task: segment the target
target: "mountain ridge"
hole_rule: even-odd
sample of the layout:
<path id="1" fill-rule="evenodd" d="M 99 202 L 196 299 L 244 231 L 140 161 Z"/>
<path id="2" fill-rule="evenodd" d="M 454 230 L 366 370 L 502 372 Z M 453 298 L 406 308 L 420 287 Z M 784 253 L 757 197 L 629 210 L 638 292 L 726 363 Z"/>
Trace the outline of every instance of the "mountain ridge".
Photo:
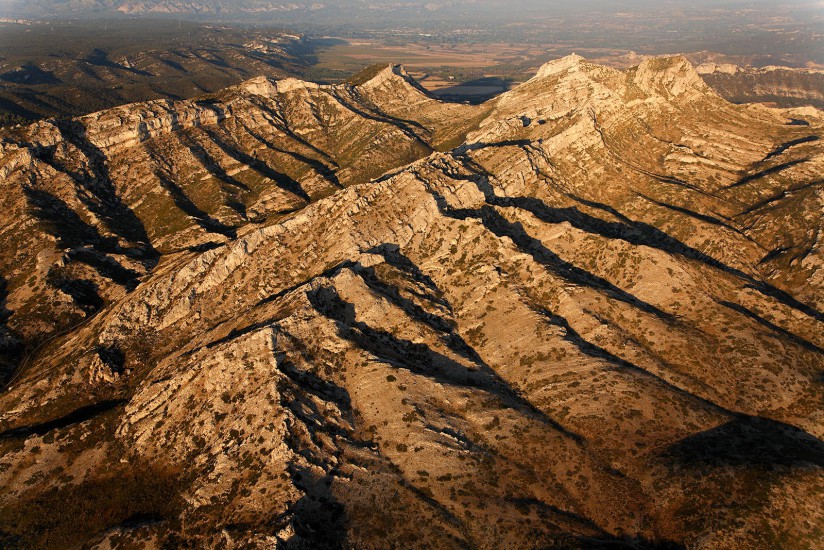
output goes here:
<path id="1" fill-rule="evenodd" d="M 677 57 L 621 72 L 572 57 L 545 65 L 534 79 L 481 106 L 445 104 L 425 96 L 391 65 L 359 85 L 318 87 L 256 79 L 207 99 L 203 112 L 228 109 L 189 128 L 159 125 L 172 131 L 98 153 L 103 142 L 64 122 L 43 123 L 3 135 L 4 205 L 14 221 L 0 229 L 6 284 L 4 327 L 29 345 L 25 369 L 0 396 L 2 524 L 25 545 L 72 540 L 104 547 L 132 542 L 242 546 L 429 544 L 440 547 L 520 547 L 681 544 L 699 548 L 800 543 L 818 536 L 822 452 L 821 203 L 820 111 L 793 125 L 794 112 L 728 103 L 695 80 L 695 71 Z M 38 507 L 72 496 L 83 516 L 95 518 L 94 487 L 105 487 L 112 496 L 110 520 L 93 519 L 77 534 Z M 39 305 L 64 322 L 40 345 L 43 329 Z M 85 118 L 101 120 L 122 121 L 116 110 Z M 141 513 L 157 520 L 135 525 L 127 520 Z M 53 491 L 54 470 L 68 477 Z M 57 212 L 74 224 L 57 228 Z"/>

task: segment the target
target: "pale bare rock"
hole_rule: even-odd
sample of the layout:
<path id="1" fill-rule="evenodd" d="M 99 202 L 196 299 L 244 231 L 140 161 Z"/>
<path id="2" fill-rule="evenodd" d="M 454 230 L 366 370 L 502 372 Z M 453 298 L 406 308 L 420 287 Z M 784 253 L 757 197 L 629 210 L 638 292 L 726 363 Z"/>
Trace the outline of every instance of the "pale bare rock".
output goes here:
<path id="1" fill-rule="evenodd" d="M 824 362 L 821 111 L 730 104 L 710 90 L 684 57 L 649 59 L 623 72 L 571 56 L 543 66 L 533 79 L 481 106 L 440 103 L 418 89 L 400 66 L 372 67 L 347 84 L 330 86 L 257 78 L 199 101 L 130 105 L 75 120 L 43 123 L 2 135 L 2 205 L 10 214 L 0 225 L 0 364 L 18 367 L 0 397 L 0 525 L 25 545 L 341 548 L 346 547 L 528 548 L 676 544 L 693 548 L 798 547 L 820 535 L 824 423 L 820 388 Z"/>

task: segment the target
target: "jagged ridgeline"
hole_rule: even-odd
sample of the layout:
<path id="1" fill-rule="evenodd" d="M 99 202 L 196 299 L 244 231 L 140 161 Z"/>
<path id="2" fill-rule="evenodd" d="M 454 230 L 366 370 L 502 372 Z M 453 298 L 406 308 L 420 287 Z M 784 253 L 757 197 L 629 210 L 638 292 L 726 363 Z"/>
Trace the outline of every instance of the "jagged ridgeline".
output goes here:
<path id="1" fill-rule="evenodd" d="M 450 547 L 499 548 L 596 547 L 805 548 L 823 537 L 824 272 L 822 268 L 822 111 L 729 104 L 711 91 L 682 57 L 652 59 L 623 72 L 572 57 L 548 63 L 533 79 L 481 106 L 444 103 L 425 95 L 398 66 L 370 68 L 346 84 L 332 86 L 258 78 L 200 100 L 133 104 L 71 120 L 52 120 L 1 133 L 0 360 L 5 380 L 0 402 L 0 538 L 4 547 L 141 546 L 331 548 Z"/>

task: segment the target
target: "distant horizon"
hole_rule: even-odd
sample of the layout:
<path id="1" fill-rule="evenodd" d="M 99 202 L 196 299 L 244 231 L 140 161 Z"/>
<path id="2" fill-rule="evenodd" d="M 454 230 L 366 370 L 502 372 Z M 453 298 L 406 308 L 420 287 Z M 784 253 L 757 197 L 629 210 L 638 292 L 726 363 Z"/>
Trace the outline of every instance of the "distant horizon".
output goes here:
<path id="1" fill-rule="evenodd" d="M 331 0 L 308 11 L 305 4 L 290 4 L 292 11 L 245 14 L 229 10 L 281 5 L 285 2 L 209 0 L 127 2 L 123 0 L 69 0 L 65 2 L 0 0 L 0 10 L 17 9 L 40 10 L 60 7 L 61 15 L 27 17 L 22 23 L 0 22 L 0 126 L 51 117 L 75 116 L 122 104 L 159 98 L 184 99 L 212 93 L 257 75 L 295 78 L 325 84 L 343 82 L 362 69 L 376 63 L 401 63 L 428 91 L 455 101 L 483 102 L 532 76 L 544 62 L 575 52 L 592 62 L 621 68 L 638 63 L 636 56 L 685 54 L 692 62 L 758 68 L 769 66 L 824 70 L 824 14 L 810 10 L 811 2 L 794 2 L 776 6 L 769 2 L 697 2 L 688 9 L 673 1 L 655 5 L 643 0 L 620 3 L 584 0 L 586 8 L 527 0 L 513 0 L 504 12 L 499 3 L 486 0 L 428 3 L 428 10 L 418 1 L 395 4 L 346 0 Z M 804 78 L 779 98 L 764 91 L 775 85 L 762 83 L 757 91 L 744 74 L 726 83 L 721 73 L 713 81 L 731 101 L 776 100 L 788 106 L 823 101 L 816 78 Z M 188 13 L 162 14 L 145 10 L 157 4 L 169 9 L 188 6 Z M 113 11 L 122 6 L 146 8 L 143 13 L 129 15 Z M 192 6 L 226 10 L 221 13 L 193 14 Z"/>
<path id="2" fill-rule="evenodd" d="M 809 14 L 818 10 L 824 11 L 824 3 L 816 0 L 799 0 L 776 3 L 769 0 L 699 0 L 686 5 L 676 1 L 658 2 L 647 0 L 629 0 L 622 2 L 611 2 L 600 0 L 584 0 L 571 6 L 566 2 L 533 0 L 512 0 L 505 5 L 493 0 L 455 0 L 441 3 L 422 0 L 407 0 L 403 2 L 384 3 L 359 0 L 332 0 L 325 2 L 301 3 L 265 0 L 204 0 L 193 2 L 181 2 L 177 0 L 151 0 L 138 2 L 134 0 L 0 0 L 0 19 L 32 18 L 36 19 L 161 17 L 232 22 L 252 18 L 259 23 L 291 21 L 301 24 L 310 24 L 320 17 L 320 23 L 328 23 L 326 17 L 338 17 L 340 22 L 358 22 L 357 17 L 378 18 L 385 22 L 401 23 L 408 22 L 408 18 L 435 21 L 447 16 L 452 23 L 463 21 L 469 23 L 492 20 L 529 22 L 535 16 L 560 16 L 573 18 L 597 13 L 677 13 L 683 10 L 696 10 L 766 9 L 792 18 L 794 12 Z M 818 24 L 824 24 L 824 14 L 818 18 Z M 808 23 L 814 22 L 807 17 L 803 22 Z"/>

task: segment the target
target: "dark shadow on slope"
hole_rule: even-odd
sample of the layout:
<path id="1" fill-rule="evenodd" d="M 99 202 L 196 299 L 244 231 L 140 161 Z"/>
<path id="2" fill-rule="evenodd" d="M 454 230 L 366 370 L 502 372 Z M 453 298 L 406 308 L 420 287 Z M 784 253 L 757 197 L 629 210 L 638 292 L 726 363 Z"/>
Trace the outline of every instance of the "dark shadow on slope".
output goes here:
<path id="1" fill-rule="evenodd" d="M 566 222 L 582 231 L 609 239 L 618 239 L 637 246 L 645 246 L 659 250 L 671 255 L 679 255 L 725 271 L 732 270 L 713 258 L 691 247 L 655 227 L 645 223 L 627 220 L 620 222 L 607 221 L 597 217 L 591 216 L 574 207 L 551 208 L 538 199 L 527 197 L 516 198 L 494 199 L 491 204 L 502 206 L 513 206 L 529 212 L 545 223 L 557 224 Z M 612 208 L 605 205 L 598 205 L 601 209 L 617 214 Z M 595 205 L 590 201 L 585 201 L 590 206 Z"/>
<path id="2" fill-rule="evenodd" d="M 261 110 L 264 114 L 268 116 L 267 120 L 276 128 L 287 136 L 301 145 L 313 151 L 326 160 L 336 168 L 340 167 L 332 156 L 308 141 L 293 131 L 290 127 L 288 122 L 283 114 L 267 105 L 263 99 L 258 97 L 253 97 L 249 100 Z"/>
<path id="3" fill-rule="evenodd" d="M 207 49 L 203 50 L 192 50 L 192 54 L 200 60 L 213 65 L 222 69 L 234 69 L 216 52 L 219 50 L 211 49 Z M 240 72 L 244 73 L 247 71 L 242 71 Z"/>
<path id="4" fill-rule="evenodd" d="M 501 384 L 486 373 L 461 365 L 421 344 L 417 344 L 400 339 L 385 331 L 372 328 L 365 323 L 357 321 L 354 304 L 342 300 L 334 287 L 323 287 L 307 292 L 307 296 L 314 309 L 329 319 L 335 321 L 342 337 L 354 343 L 359 347 L 397 367 L 403 367 L 415 373 L 440 379 L 449 384 L 458 387 L 476 387 L 488 391 Z"/>
<path id="5" fill-rule="evenodd" d="M 244 129 L 256 140 L 271 150 L 290 156 L 295 160 L 309 166 L 318 174 L 329 181 L 335 186 L 339 188 L 343 187 L 338 178 L 335 169 L 330 167 L 318 160 L 306 156 L 296 152 L 281 148 L 255 132 L 249 128 L 244 124 Z"/>
<path id="6" fill-rule="evenodd" d="M 333 462 L 328 454 L 340 459 L 340 449 L 330 450 L 326 441 L 347 441 L 365 448 L 372 448 L 367 444 L 353 440 L 354 416 L 349 395 L 346 390 L 308 370 L 301 369 L 287 359 L 288 352 L 275 351 L 279 371 L 286 376 L 276 383 L 281 406 L 292 413 L 293 418 L 287 418 L 284 442 L 291 450 L 324 473 L 319 476 L 316 470 L 292 462 L 288 463 L 288 472 L 295 487 L 304 494 L 283 516 L 275 520 L 275 527 L 281 529 L 290 521 L 296 533 L 277 548 L 296 549 L 314 548 L 339 550 L 345 547 L 348 520 L 343 505 L 337 501 L 330 489 L 336 477 L 341 477 L 337 460 Z M 326 407 L 320 408 L 318 403 L 335 403 L 342 416 L 342 424 L 328 414 Z M 291 344 L 301 348 L 300 341 L 287 332 L 278 331 L 278 335 L 287 338 Z M 314 363 L 311 357 L 304 356 L 310 366 Z"/>
<path id="7" fill-rule="evenodd" d="M 681 466 L 694 467 L 809 467 L 824 468 L 824 442 L 796 427 L 766 418 L 741 415 L 724 424 L 687 437 L 670 445 L 663 455 Z"/>
<path id="8" fill-rule="evenodd" d="M 739 213 L 734 216 L 736 217 L 744 216 L 761 209 L 775 202 L 788 197 L 793 194 L 816 186 L 824 184 L 824 179 L 812 181 L 794 188 L 781 190 L 780 192 L 760 200 L 745 209 Z"/>
<path id="9" fill-rule="evenodd" d="M 773 157 L 780 155 L 788 149 L 795 146 L 807 143 L 815 142 L 821 139 L 816 135 L 812 135 L 785 142 L 778 146 L 765 156 L 761 162 L 766 161 Z"/>
<path id="10" fill-rule="evenodd" d="M 378 117 L 387 121 L 393 121 L 394 124 L 401 124 L 407 127 L 416 128 L 427 134 L 430 130 L 420 123 L 414 120 L 401 118 L 389 114 L 382 110 L 380 106 L 362 94 L 359 88 L 356 86 L 350 90 L 360 104 L 369 109 L 370 113 Z M 412 87 L 417 87 L 413 83 Z"/>
<path id="11" fill-rule="evenodd" d="M 295 532 L 292 537 L 278 545 L 278 549 L 293 550 L 317 549 L 322 550 L 341 550 L 347 547 L 347 528 L 348 520 L 345 508 L 333 495 L 331 488 L 334 478 L 328 475 L 320 477 L 313 474 L 312 470 L 291 463 L 289 472 L 296 487 L 304 492 L 304 496 L 289 508 L 288 512 Z"/>
<path id="12" fill-rule="evenodd" d="M 112 253 L 122 253 L 115 237 L 103 238 L 94 226 L 88 224 L 63 201 L 47 192 L 27 186 L 22 189 L 28 200 L 30 214 L 43 224 L 44 230 L 55 237 L 60 248 L 70 249 L 65 258 L 71 261 L 79 261 L 95 269 L 101 277 L 107 278 L 131 291 L 136 287 L 139 281 L 139 274 L 133 270 L 124 267 L 107 254 Z M 74 297 L 78 297 L 85 310 L 97 304 L 96 291 L 88 286 L 89 281 L 66 286 L 66 281 L 61 279 L 59 288 Z"/>
<path id="13" fill-rule="evenodd" d="M 553 525 L 553 532 L 563 533 L 571 527 L 577 532 L 593 532 L 598 533 L 599 537 L 608 537 L 610 535 L 589 518 L 557 507 L 533 497 L 506 497 L 505 501 L 512 504 L 520 511 L 528 516 L 533 509 L 542 522 Z"/>
<path id="14" fill-rule="evenodd" d="M 228 174 L 209 152 L 199 143 L 194 139 L 182 132 L 178 134 L 181 144 L 189 150 L 189 151 L 207 172 L 223 183 L 236 188 L 242 191 L 250 191 L 249 187 Z"/>
<path id="15" fill-rule="evenodd" d="M 280 319 L 275 318 L 272 318 L 253 323 L 240 328 L 233 329 L 225 336 L 208 343 L 203 347 L 209 349 L 236 339 L 247 334 L 251 333 L 271 325 Z"/>
<path id="16" fill-rule="evenodd" d="M 298 369 L 293 363 L 284 359 L 278 362 L 278 370 L 286 376 L 294 383 L 303 390 L 325 401 L 334 403 L 344 414 L 351 413 L 352 410 L 350 394 L 343 388 L 320 377 L 311 371 Z M 295 338 L 280 330 L 279 332 L 285 334 L 292 339 Z"/>
<path id="17" fill-rule="evenodd" d="M 20 358 L 23 348 L 23 343 L 17 334 L 8 326 L 8 322 L 11 317 L 13 312 L 7 308 L 8 290 L 8 284 L 6 279 L 0 274 L 0 387 L 4 387 L 8 379 L 12 376 Z"/>
<path id="18" fill-rule="evenodd" d="M 792 264 L 797 261 L 802 261 L 813 251 L 814 243 L 807 242 L 803 245 L 792 247 L 779 247 L 772 250 L 759 260 L 758 264 L 761 265 L 781 257 L 787 263 Z"/>
<path id="19" fill-rule="evenodd" d="M 561 328 L 565 331 L 564 339 L 574 345 L 583 355 L 603 360 L 616 367 L 642 376 L 650 379 L 669 390 L 690 400 L 698 402 L 705 407 L 711 410 L 728 415 L 734 414 L 709 400 L 696 395 L 673 384 L 654 374 L 615 355 L 609 351 L 588 341 L 575 331 L 564 317 L 557 315 L 545 310 L 535 310 L 540 314 L 551 324 Z"/>
<path id="20" fill-rule="evenodd" d="M 126 400 L 119 399 L 117 400 L 108 400 L 81 407 L 59 418 L 32 425 L 9 429 L 0 433 L 0 439 L 13 438 L 26 438 L 33 434 L 42 435 L 54 430 L 68 427 L 91 419 L 126 403 Z"/>
<path id="21" fill-rule="evenodd" d="M 620 157 L 617 158 L 636 171 L 653 179 L 659 182 L 674 185 L 709 196 L 713 196 L 709 193 L 708 193 L 697 186 L 682 179 L 672 176 L 656 173 L 629 162 Z"/>
<path id="22" fill-rule="evenodd" d="M 154 58 L 161 63 L 179 72 L 185 73 L 189 72 L 184 66 L 177 62 L 160 56 L 161 55 L 155 55 Z"/>
<path id="23" fill-rule="evenodd" d="M 807 304 L 801 302 L 786 292 L 765 282 L 757 280 L 745 274 L 741 274 L 743 279 L 749 281 L 744 288 L 750 288 L 760 293 L 773 298 L 779 302 L 787 306 L 797 310 L 821 322 L 824 322 L 824 313 L 820 312 Z"/>
<path id="24" fill-rule="evenodd" d="M 330 95 L 342 106 L 348 110 L 363 118 L 384 124 L 388 124 L 397 128 L 409 138 L 422 146 L 430 152 L 434 151 L 433 147 L 412 129 L 408 122 L 383 114 L 377 114 L 357 106 L 348 100 L 339 92 L 333 91 Z M 421 126 L 416 123 L 417 126 Z"/>
<path id="25" fill-rule="evenodd" d="M 158 169 L 154 173 L 162 187 L 168 192 L 176 206 L 188 216 L 192 218 L 201 228 L 208 232 L 221 234 L 231 239 L 235 239 L 237 235 L 236 228 L 228 226 L 213 218 L 206 212 L 198 208 L 181 187 L 176 184 L 172 179 L 164 174 Z"/>
<path id="26" fill-rule="evenodd" d="M 355 416 L 349 393 L 346 389 L 318 375 L 312 368 L 318 364 L 318 359 L 311 354 L 301 340 L 279 325 L 273 326 L 277 340 L 275 355 L 278 370 L 286 376 L 285 380 L 280 382 L 278 388 L 281 395 L 281 404 L 290 409 L 310 429 L 315 445 L 323 446 L 321 441 L 315 439 L 313 427 L 320 429 L 329 436 L 341 436 L 354 445 L 366 446 L 366 442 L 355 440 L 351 432 L 355 426 Z M 306 397 L 313 397 L 323 402 L 332 403 L 337 407 L 340 413 L 340 420 L 349 425 L 334 423 L 318 408 L 316 403 Z M 310 369 L 300 369 L 291 359 L 298 360 L 298 355 Z M 279 346 L 281 338 L 288 342 L 288 346 Z M 307 409 L 311 412 L 313 416 L 306 415 Z"/>
<path id="27" fill-rule="evenodd" d="M 741 178 L 735 182 L 724 187 L 724 189 L 730 189 L 735 188 L 764 177 L 785 170 L 794 166 L 808 161 L 810 158 L 803 158 L 790 161 L 768 168 L 759 171 Z"/>
<path id="28" fill-rule="evenodd" d="M 574 207 L 553 208 L 547 205 L 539 199 L 531 197 L 501 197 L 497 196 L 484 171 L 471 180 L 483 194 L 487 203 L 494 206 L 507 207 L 515 207 L 529 212 L 545 223 L 557 224 L 565 222 L 582 231 L 611 239 L 619 239 L 634 245 L 641 245 L 660 250 L 671 255 L 679 255 L 734 274 L 740 273 L 698 250 L 693 248 L 655 227 L 646 223 L 629 219 L 611 206 L 571 195 L 566 196 L 581 204 L 609 213 L 620 221 L 608 221 L 589 215 Z M 465 166 L 476 172 L 484 169 L 469 159 L 462 159 Z"/>
<path id="29" fill-rule="evenodd" d="M 9 99 L 17 105 L 24 105 L 40 113 L 50 113 L 56 110 L 73 112 L 76 108 L 60 98 L 50 94 L 45 91 L 40 91 L 28 88 L 16 89 L 6 89 L 9 94 Z M 37 118 L 43 118 L 42 114 Z"/>
<path id="30" fill-rule="evenodd" d="M 143 223 L 121 199 L 109 173 L 106 155 L 86 137 L 86 128 L 81 122 L 70 120 L 58 120 L 54 122 L 63 138 L 81 151 L 88 161 L 87 171 L 73 171 L 66 166 L 62 166 L 53 156 L 47 161 L 57 169 L 69 175 L 77 185 L 77 196 L 106 226 L 109 230 L 133 244 L 131 252 L 144 259 L 147 268 L 151 269 L 157 262 L 158 254 L 153 248 Z"/>
<path id="31" fill-rule="evenodd" d="M 243 328 L 234 330 L 229 335 L 204 346 L 210 348 L 263 328 L 270 327 L 273 333 L 274 355 L 278 371 L 285 376 L 276 382 L 281 405 L 292 412 L 296 419 L 300 420 L 307 429 L 312 442 L 319 447 L 323 447 L 323 442 L 315 436 L 318 431 L 331 436 L 338 436 L 351 440 L 350 430 L 331 422 L 323 411 L 319 409 L 312 398 L 335 405 L 341 413 L 341 418 L 353 427 L 355 420 L 352 408 L 352 401 L 346 389 L 322 378 L 312 370 L 298 368 L 294 361 L 300 356 L 309 366 L 316 365 L 318 361 L 309 353 L 300 339 L 291 334 L 277 323 L 278 318 L 271 318 Z M 307 459 L 324 469 L 328 466 L 318 457 L 304 455 Z M 288 346 L 279 345 L 282 338 L 288 341 Z"/>
<path id="32" fill-rule="evenodd" d="M 794 344 L 798 345 L 810 351 L 816 352 L 820 354 L 824 354 L 824 350 L 816 345 L 797 335 L 765 319 L 742 305 L 727 301 L 716 301 L 720 305 L 733 310 L 766 327 L 787 339 Z"/>
<path id="33" fill-rule="evenodd" d="M 0 74 L 0 80 L 11 83 L 29 85 L 57 85 L 63 82 L 55 76 L 53 72 L 43 70 L 32 62 L 28 62 L 20 67 Z"/>
<path id="34" fill-rule="evenodd" d="M 596 228 L 593 232 L 603 231 L 602 235 L 609 238 L 617 238 L 636 245 L 641 245 L 660 250 L 670 255 L 677 255 L 699 262 L 737 277 L 747 280 L 752 280 L 751 276 L 716 259 L 692 247 L 652 225 L 630 219 L 611 206 L 571 195 L 567 195 L 572 199 L 589 207 L 609 213 L 620 220 L 620 222 L 608 222 L 581 213 L 576 209 L 571 209 L 580 215 L 586 216 L 596 221 Z M 707 222 L 721 225 L 748 239 L 752 240 L 739 230 L 715 218 L 699 214 L 686 209 L 647 199 L 657 204 L 673 210 L 678 211 Z"/>
<path id="35" fill-rule="evenodd" d="M 249 221 L 246 204 L 244 203 L 234 195 L 224 198 L 224 205 L 235 211 L 238 216 L 245 221 Z"/>
<path id="36" fill-rule="evenodd" d="M 88 78 L 99 82 L 103 82 L 103 78 L 99 75 L 92 64 L 88 63 L 81 63 L 76 63 L 75 67 L 79 70 Z"/>
<path id="37" fill-rule="evenodd" d="M 300 381 L 293 379 L 298 369 L 293 366 L 286 373 L 288 381 L 282 380 L 277 383 L 280 405 L 286 410 L 290 411 L 295 420 L 299 421 L 305 430 L 292 431 L 296 427 L 290 422 L 286 423 L 290 434 L 285 440 L 295 452 L 317 467 L 327 471 L 332 467 L 324 453 L 316 453 L 315 449 L 325 449 L 321 434 L 331 438 L 339 437 L 348 440 L 351 432 L 347 428 L 332 421 L 319 406 L 316 399 L 322 402 L 326 401 L 322 395 L 325 388 L 321 386 L 313 390 L 300 384 Z M 351 409 L 341 409 L 342 414 L 349 417 L 347 421 L 351 420 Z M 341 389 L 346 397 L 340 400 L 342 405 L 348 403 L 348 393 Z M 308 441 L 304 441 L 303 437 L 308 437 Z M 333 393 L 333 397 L 341 398 Z"/>
<path id="38" fill-rule="evenodd" d="M 340 336 L 375 357 L 397 368 L 403 368 L 415 374 L 432 379 L 439 383 L 455 387 L 480 390 L 496 397 L 505 406 L 524 412 L 576 441 L 581 441 L 581 437 L 565 428 L 547 416 L 521 397 L 488 366 L 481 364 L 474 368 L 469 368 L 433 350 L 424 344 L 418 344 L 402 339 L 382 330 L 376 329 L 356 320 L 354 304 L 342 300 L 334 287 L 321 287 L 306 293 L 307 297 L 316 311 L 336 323 Z"/>
<path id="39" fill-rule="evenodd" d="M 65 257 L 72 261 L 78 261 L 87 265 L 95 269 L 100 276 L 108 279 L 122 286 L 128 291 L 134 290 L 138 286 L 140 274 L 133 270 L 124 267 L 111 257 L 88 248 L 80 248 L 68 251 Z"/>
<path id="40" fill-rule="evenodd" d="M 47 192 L 30 186 L 24 186 L 23 191 L 29 203 L 29 213 L 40 221 L 46 231 L 57 239 L 58 246 L 62 248 L 75 248 L 85 246 L 94 246 L 107 250 L 113 250 L 116 246 L 116 239 L 112 237 L 104 239 L 95 227 L 88 224 L 73 210 L 63 201 Z"/>
<path id="41" fill-rule="evenodd" d="M 16 101 L 13 101 L 4 97 L 0 97 L 0 114 L 9 113 L 26 120 L 23 122 L 27 123 L 43 117 L 40 114 L 25 108 Z"/>
<path id="42" fill-rule="evenodd" d="M 443 295 L 441 291 L 430 277 L 421 271 L 417 265 L 401 252 L 399 245 L 392 243 L 383 243 L 365 251 L 368 253 L 381 255 L 387 263 L 407 274 L 411 279 L 429 289 L 429 293 L 419 293 L 410 288 L 409 292 L 421 298 L 440 305 L 446 308 L 451 312 L 452 308 Z"/>
<path id="43" fill-rule="evenodd" d="M 341 269 L 351 267 L 355 264 L 351 260 L 346 260 L 338 264 L 336 264 L 317 275 L 313 275 L 306 279 L 294 284 L 260 300 L 256 305 L 257 306 L 272 302 L 301 287 L 308 284 L 313 280 L 319 277 L 327 278 L 333 276 L 338 273 Z"/>
<path id="44" fill-rule="evenodd" d="M 569 543 L 565 543 L 558 546 L 558 550 L 564 549 L 599 550 L 685 550 L 686 546 L 680 543 L 666 540 L 651 540 L 639 535 L 632 536 L 628 535 L 621 537 L 616 536 L 592 537 L 577 536 L 570 539 Z"/>
<path id="45" fill-rule="evenodd" d="M 111 345 L 109 346 L 99 346 L 96 351 L 101 362 L 114 374 L 122 374 L 124 371 L 125 359 L 125 355 L 118 345 Z"/>
<path id="46" fill-rule="evenodd" d="M 424 429 L 439 435 L 444 435 L 457 443 L 452 444 L 455 448 L 468 451 L 474 454 L 489 454 L 493 452 L 487 447 L 472 440 L 463 432 L 452 428 L 448 426 L 437 426 L 430 424 L 425 424 Z"/>
<path id="47" fill-rule="evenodd" d="M 472 181 L 484 195 L 487 203 L 496 206 L 510 206 L 520 208 L 528 211 L 544 222 L 555 223 L 567 222 L 579 229 L 611 239 L 620 239 L 635 245 L 642 245 L 657 249 L 672 255 L 679 255 L 723 271 L 744 281 L 745 285 L 788 306 L 820 321 L 824 321 L 824 314 L 787 293 L 740 270 L 729 266 L 702 252 L 689 246 L 652 225 L 631 220 L 610 206 L 569 195 L 571 199 L 591 207 L 607 212 L 620 220 L 620 222 L 609 222 L 586 214 L 575 208 L 550 208 L 538 199 L 530 197 L 498 197 L 487 178 L 489 174 L 480 166 L 464 155 L 455 157 L 476 176 L 462 176 L 464 180 Z M 449 177 L 454 177 L 451 173 L 446 173 Z"/>
<path id="48" fill-rule="evenodd" d="M 429 327 L 440 334 L 441 341 L 451 350 L 457 354 L 487 369 L 488 367 L 477 352 L 455 331 L 456 325 L 454 321 L 439 316 L 429 312 L 413 301 L 402 296 L 399 288 L 381 279 L 374 268 L 356 265 L 351 269 L 361 277 L 367 286 L 376 294 L 386 299 L 400 309 L 409 317 L 415 321 Z"/>
<path id="49" fill-rule="evenodd" d="M 790 251 L 793 249 L 789 247 L 778 247 L 771 250 L 758 261 L 759 265 L 764 264 L 771 261 L 785 253 Z"/>
<path id="50" fill-rule="evenodd" d="M 210 241 L 204 243 L 190 246 L 186 247 L 185 250 L 199 254 L 225 246 L 227 244 L 224 242 L 220 242 Z"/>
<path id="51" fill-rule="evenodd" d="M 6 279 L 3 275 L 0 275 L 0 326 L 5 326 L 12 313 L 11 311 L 7 309 L 8 289 L 8 283 Z"/>
<path id="52" fill-rule="evenodd" d="M 456 381 L 446 379 L 441 372 L 436 374 L 424 371 L 433 370 L 425 358 L 408 352 L 414 344 L 395 338 L 387 339 L 384 332 L 371 329 L 366 325 L 355 320 L 354 305 L 344 302 L 332 287 L 324 287 L 306 295 L 320 313 L 335 321 L 342 336 L 380 359 L 386 359 L 388 351 L 400 345 L 398 353 L 403 359 L 391 358 L 390 363 L 397 367 L 406 368 L 419 375 L 433 378 L 443 384 L 454 385 Z M 479 389 L 501 401 L 503 405 L 516 409 L 541 422 L 545 423 L 564 435 L 580 443 L 581 439 L 577 434 L 571 433 L 535 409 L 528 402 L 521 400 L 502 380 L 501 382 L 490 368 L 487 380 L 463 386 Z M 557 525 L 572 523 L 585 526 L 587 531 L 594 530 L 605 538 L 609 536 L 588 519 L 535 501 L 547 514 L 538 514 L 544 519 L 551 514 L 555 517 L 564 520 Z M 459 442 L 460 447 L 475 453 L 487 453 L 491 451 L 473 442 L 463 434 L 450 429 L 427 425 L 426 429 L 445 434 Z M 443 511 L 447 518 L 454 519 L 452 513 L 437 501 L 411 484 L 401 484 L 425 502 Z M 318 425 L 318 415 L 310 403 L 309 408 L 313 412 L 302 422 L 308 422 L 307 427 Z M 330 389 L 316 395 L 326 400 L 331 400 Z M 366 340 L 374 342 L 372 349 L 363 348 Z M 432 356 L 443 357 L 427 348 L 426 353 Z M 460 365 L 456 365 L 456 369 L 465 369 Z M 288 393 L 279 388 L 282 395 Z M 359 333 L 364 338 L 360 338 L 355 333 Z M 331 391 L 340 391 L 333 387 Z M 306 415 L 304 411 L 296 413 Z M 312 453 L 300 453 L 305 456 Z M 306 383 L 299 386 L 306 387 Z"/>
<path id="53" fill-rule="evenodd" d="M 212 141 L 227 155 L 237 161 L 253 169 L 261 175 L 274 181 L 277 186 L 281 189 L 299 197 L 306 202 L 310 202 L 311 199 L 299 183 L 286 174 L 276 171 L 264 162 L 243 152 L 237 148 L 230 145 L 218 136 L 216 132 L 206 130 L 206 133 Z"/>
<path id="54" fill-rule="evenodd" d="M 275 69 L 281 70 L 288 74 L 291 72 L 284 62 L 272 58 L 265 54 L 257 52 L 254 50 L 249 50 L 241 45 L 237 45 L 244 55 L 252 59 L 265 64 Z M 242 74 L 248 74 L 248 71 L 239 68 L 235 68 Z"/>
<path id="55" fill-rule="evenodd" d="M 511 222 L 498 213 L 492 206 L 485 205 L 478 209 L 454 209 L 449 206 L 444 197 L 429 189 L 435 198 L 441 213 L 447 217 L 460 220 L 473 219 L 481 221 L 486 228 L 498 237 L 507 237 L 522 251 L 532 256 L 534 260 L 547 268 L 550 272 L 575 285 L 592 288 L 605 293 L 617 300 L 621 301 L 668 322 L 673 322 L 676 318 L 669 314 L 623 290 L 606 280 L 566 261 L 544 246 L 540 240 L 534 238 L 527 233 L 520 222 Z"/>
<path id="56" fill-rule="evenodd" d="M 106 304 L 99 294 L 99 290 L 97 284 L 90 280 L 75 278 L 66 273 L 65 268 L 54 266 L 47 271 L 46 282 L 51 286 L 58 289 L 62 292 L 71 297 L 74 303 L 84 312 L 86 316 L 91 316 L 101 309 Z"/>
<path id="57" fill-rule="evenodd" d="M 400 288 L 381 278 L 374 267 L 364 267 L 358 264 L 352 268 L 360 276 L 371 290 L 387 299 L 417 321 L 422 323 L 439 332 L 450 333 L 455 327 L 454 321 L 448 320 L 429 312 L 413 301 L 402 296 Z M 429 302 L 429 295 L 418 292 L 413 295 Z M 409 293 L 408 288 L 403 289 Z"/>
<path id="58" fill-rule="evenodd" d="M 683 214 L 687 216 L 712 225 L 720 226 L 740 234 L 739 230 L 731 226 L 722 220 L 721 219 L 694 211 L 687 208 L 659 201 L 637 192 L 637 195 L 650 202 L 658 206 Z"/>
<path id="59" fill-rule="evenodd" d="M 110 60 L 107 52 L 99 48 L 95 48 L 84 60 L 91 65 L 99 67 L 103 67 L 125 71 L 141 76 L 148 77 L 154 76 L 152 73 L 142 70 L 116 63 Z"/>

